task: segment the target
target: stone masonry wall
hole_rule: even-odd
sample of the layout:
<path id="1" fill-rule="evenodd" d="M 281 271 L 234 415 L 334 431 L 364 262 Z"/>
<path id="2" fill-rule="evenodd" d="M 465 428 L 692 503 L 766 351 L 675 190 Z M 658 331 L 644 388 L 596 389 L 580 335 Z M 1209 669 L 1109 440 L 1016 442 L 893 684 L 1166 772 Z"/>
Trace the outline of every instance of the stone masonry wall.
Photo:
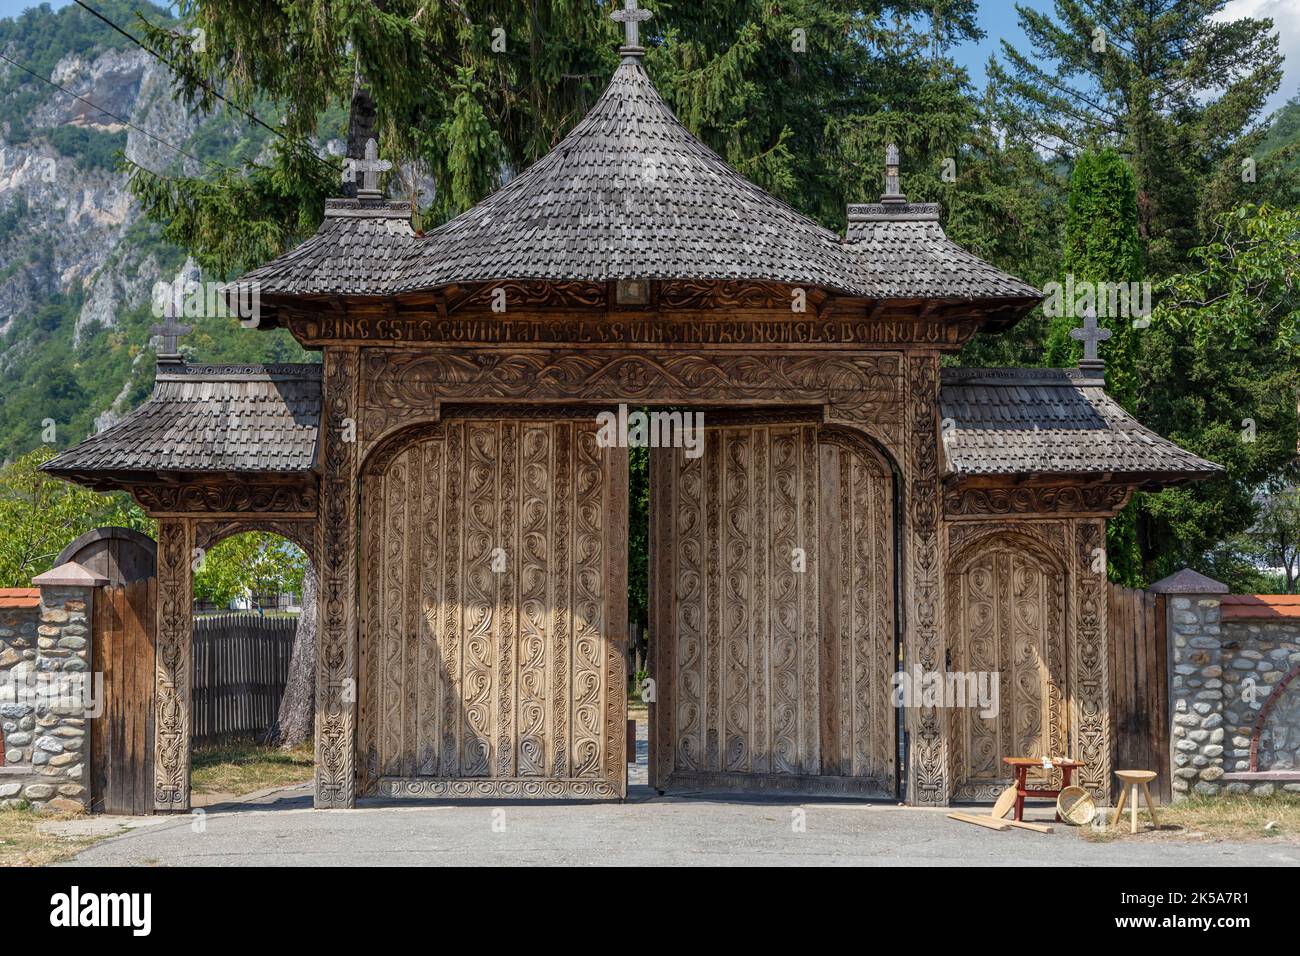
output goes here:
<path id="1" fill-rule="evenodd" d="M 89 774 L 85 755 L 88 701 L 82 686 L 93 678 L 90 672 L 90 600 L 93 592 L 90 588 L 43 586 L 38 609 L 0 619 L 0 712 L 6 739 L 5 767 L 0 768 L 0 807 L 26 803 L 41 809 L 72 812 L 86 808 Z"/>
<path id="2" fill-rule="evenodd" d="M 1223 669 L 1220 663 L 1221 641 L 1220 601 L 1216 595 L 1169 594 L 1167 611 L 1170 630 L 1172 733 L 1172 788 L 1175 801 L 1191 794 L 1214 794 L 1219 792 L 1224 771 Z"/>
<path id="3" fill-rule="evenodd" d="M 1300 664 L 1300 618 L 1286 618 L 1279 620 L 1233 620 L 1224 622 L 1221 661 L 1224 673 L 1224 712 L 1227 742 L 1224 760 L 1225 770 L 1231 773 L 1248 771 L 1250 767 L 1250 748 L 1253 731 L 1262 709 L 1280 683 Z M 1300 771 L 1300 682 L 1293 680 L 1273 704 L 1261 734 L 1258 752 L 1258 771 Z M 1263 794 L 1279 789 L 1300 793 L 1300 782 L 1246 782 L 1235 780 L 1226 784 L 1227 792 Z"/>
<path id="4" fill-rule="evenodd" d="M 1169 627 L 1173 789 L 1175 800 L 1190 795 L 1300 793 L 1300 613 L 1300 601 L 1293 596 L 1182 593 L 1166 592 Z M 1153 586 L 1153 590 L 1168 582 L 1226 589 L 1218 583 L 1187 571 Z M 1270 709 L 1256 740 L 1255 728 L 1267 704 Z M 1252 742 L 1258 750 L 1255 770 L 1250 767 Z"/>

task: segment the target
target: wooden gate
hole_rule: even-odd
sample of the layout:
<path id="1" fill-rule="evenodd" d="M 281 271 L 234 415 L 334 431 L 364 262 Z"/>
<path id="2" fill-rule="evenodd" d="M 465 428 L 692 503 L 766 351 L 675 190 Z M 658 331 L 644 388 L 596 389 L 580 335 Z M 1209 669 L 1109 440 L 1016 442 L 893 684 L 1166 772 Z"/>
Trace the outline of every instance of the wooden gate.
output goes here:
<path id="1" fill-rule="evenodd" d="M 1170 755 L 1171 738 L 1165 595 L 1127 588 L 1111 583 L 1108 597 L 1109 671 L 1111 678 L 1111 724 L 1115 750 L 1113 766 L 1117 769 L 1145 769 L 1158 771 L 1159 776 L 1152 786 L 1159 788 L 1158 799 L 1169 802 L 1172 797 Z M 1118 799 L 1117 780 L 1111 779 L 1111 796 Z"/>
<path id="2" fill-rule="evenodd" d="M 93 600 L 92 673 L 102 674 L 101 713 L 90 721 L 90 805 L 91 811 L 140 815 L 154 812 L 154 722 L 156 577 L 121 585 L 98 588 Z"/>
<path id="3" fill-rule="evenodd" d="M 990 801 L 1012 781 L 1002 758 L 1020 755 L 1068 755 L 1068 731 L 1064 692 L 1066 684 L 1065 573 L 1056 561 L 1025 536 L 1011 533 L 984 539 L 976 546 L 955 556 L 947 578 L 948 633 L 952 642 L 948 670 L 962 678 L 967 695 L 993 678 L 997 681 L 996 708 L 991 694 L 986 694 L 987 708 L 970 699 L 949 709 L 952 749 L 953 800 Z M 1060 786 L 1060 771 L 1052 773 L 1053 786 Z"/>
<path id="4" fill-rule="evenodd" d="M 844 431 L 808 423 L 749 425 L 707 427 L 703 455 L 692 459 L 684 448 L 652 452 L 651 554 L 651 638 L 655 701 L 652 705 L 651 779 L 658 789 L 696 788 L 841 793 L 893 798 L 896 793 L 896 727 L 890 680 L 896 669 L 894 491 L 890 466 L 866 441 Z"/>
<path id="5" fill-rule="evenodd" d="M 626 792 L 624 629 L 626 625 L 627 449 L 598 447 L 595 421 L 449 420 L 375 451 L 362 478 L 362 607 L 360 658 L 359 738 L 361 789 L 389 796 L 621 797 Z"/>

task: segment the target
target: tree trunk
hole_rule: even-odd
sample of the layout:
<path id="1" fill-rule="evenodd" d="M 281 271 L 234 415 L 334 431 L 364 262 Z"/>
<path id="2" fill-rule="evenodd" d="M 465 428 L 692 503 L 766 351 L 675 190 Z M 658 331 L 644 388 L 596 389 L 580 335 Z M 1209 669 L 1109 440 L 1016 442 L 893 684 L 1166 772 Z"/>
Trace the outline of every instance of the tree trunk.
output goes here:
<path id="1" fill-rule="evenodd" d="M 317 638 L 317 578 L 313 567 L 309 561 L 303 577 L 302 608 L 297 625 L 285 687 L 276 719 L 265 735 L 265 742 L 290 748 L 311 739 L 314 731 L 316 650 Z"/>

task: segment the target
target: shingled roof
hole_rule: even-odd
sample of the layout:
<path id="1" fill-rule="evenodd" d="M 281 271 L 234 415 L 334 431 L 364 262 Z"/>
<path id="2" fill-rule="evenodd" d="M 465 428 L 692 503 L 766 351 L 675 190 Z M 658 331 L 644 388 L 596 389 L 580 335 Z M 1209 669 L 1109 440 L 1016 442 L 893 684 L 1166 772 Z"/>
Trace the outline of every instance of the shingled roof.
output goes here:
<path id="1" fill-rule="evenodd" d="M 939 224 L 937 206 L 902 202 L 851 207 L 849 235 L 842 238 L 749 182 L 688 131 L 659 96 L 637 57 L 626 57 L 593 109 L 551 152 L 484 201 L 429 234 L 417 237 L 398 234 L 378 218 L 395 215 L 401 204 L 332 200 L 321 231 L 295 250 L 244 276 L 241 282 L 258 281 L 262 296 L 410 293 L 461 284 L 517 280 L 605 282 L 620 279 L 768 281 L 872 298 L 994 299 L 1015 301 L 1026 311 L 1042 297 L 1038 291 L 949 242 Z M 368 217 L 362 226 L 346 223 L 349 215 Z"/>
<path id="2" fill-rule="evenodd" d="M 904 298 L 947 299 L 953 298 L 1037 300 L 1042 296 L 1035 288 L 993 266 L 949 240 L 939 222 L 939 206 L 932 203 L 884 202 L 849 206 L 845 248 L 854 261 L 859 279 L 865 284 L 865 293 L 875 299 Z"/>
<path id="3" fill-rule="evenodd" d="M 414 245 L 414 234 L 410 226 L 410 206 L 406 203 L 361 199 L 332 199 L 327 201 L 324 221 L 316 233 L 291 251 L 245 274 L 237 285 L 256 285 L 260 294 L 303 291 L 320 294 L 378 295 L 389 292 L 401 259 Z"/>
<path id="4" fill-rule="evenodd" d="M 1103 391 L 1103 382 L 1076 369 L 943 369 L 940 402 L 948 476 L 1111 476 L 1150 487 L 1214 475 L 1223 468 L 1193 454 L 1139 424 Z"/>
<path id="5" fill-rule="evenodd" d="M 310 471 L 315 465 L 321 398 L 320 364 L 260 366 L 193 366 L 172 363 L 160 365 L 152 397 L 120 422 L 46 462 L 42 470 L 64 477 L 111 476 L 118 481 L 145 480 L 155 476 L 212 472 L 286 476 Z"/>

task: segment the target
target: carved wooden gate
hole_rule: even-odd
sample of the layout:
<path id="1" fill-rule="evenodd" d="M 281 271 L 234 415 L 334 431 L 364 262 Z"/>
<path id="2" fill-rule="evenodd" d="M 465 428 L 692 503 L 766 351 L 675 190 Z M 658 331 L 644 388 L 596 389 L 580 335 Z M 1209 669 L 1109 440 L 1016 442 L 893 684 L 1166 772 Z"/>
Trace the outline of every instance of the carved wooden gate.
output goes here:
<path id="1" fill-rule="evenodd" d="M 868 442 L 847 432 L 810 423 L 742 424 L 707 427 L 703 456 L 690 459 L 684 449 L 652 453 L 652 529 L 651 633 L 656 702 L 652 706 L 651 772 L 655 787 L 849 793 L 892 798 L 896 792 L 896 727 L 890 680 L 896 668 L 894 484 L 890 467 Z"/>
<path id="2" fill-rule="evenodd" d="M 952 643 L 949 672 L 966 679 L 963 700 L 949 701 L 953 748 L 954 800 L 992 800 L 1012 780 L 1001 758 L 1011 756 L 1067 755 L 1069 751 L 1063 689 L 1065 685 L 1065 578 L 1060 568 L 1021 536 L 988 538 L 954 565 L 948 579 L 949 636 Z M 996 703 L 988 694 L 982 707 L 979 688 L 988 688 L 987 675 L 997 678 Z M 1055 771 L 1052 779 L 1059 785 L 1060 773 Z"/>
<path id="3" fill-rule="evenodd" d="M 362 476 L 363 606 L 360 647 L 359 768 L 361 790 L 392 796 L 621 797 L 626 790 L 624 630 L 626 623 L 627 450 L 598 448 L 595 421 L 448 420 L 376 451 Z"/>

